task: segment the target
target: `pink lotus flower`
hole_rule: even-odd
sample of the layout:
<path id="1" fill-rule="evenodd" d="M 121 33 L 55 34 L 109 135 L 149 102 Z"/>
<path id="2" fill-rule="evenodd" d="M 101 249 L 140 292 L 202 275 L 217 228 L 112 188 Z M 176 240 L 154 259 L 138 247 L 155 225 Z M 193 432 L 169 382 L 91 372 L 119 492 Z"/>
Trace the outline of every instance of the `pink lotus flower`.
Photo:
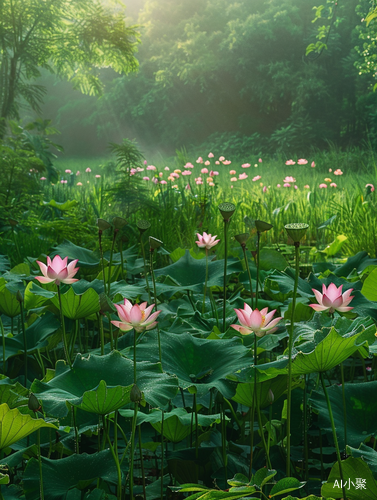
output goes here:
<path id="1" fill-rule="evenodd" d="M 224 160 L 223 163 L 224 165 L 228 165 L 232 163 L 231 162 L 230 160 Z"/>
<path id="2" fill-rule="evenodd" d="M 296 189 L 297 191 L 298 187 L 297 184 L 296 186 L 295 184 L 294 189 Z"/>
<path id="3" fill-rule="evenodd" d="M 336 169 L 334 172 L 335 175 L 343 175 L 343 171 L 342 173 L 341 169 Z"/>
<path id="4" fill-rule="evenodd" d="M 196 163 L 203 163 L 203 158 L 202 157 L 198 157 L 198 160 L 197 158 Z"/>
<path id="5" fill-rule="evenodd" d="M 258 160 L 259 163 L 262 163 L 262 159 L 260 157 Z"/>
<path id="6" fill-rule="evenodd" d="M 42 177 L 41 176 L 40 180 L 44 181 L 48 179 L 46 177 Z"/>
<path id="7" fill-rule="evenodd" d="M 76 176 L 80 175 L 80 171 L 79 170 L 76 172 Z"/>
<path id="8" fill-rule="evenodd" d="M 330 167 L 329 170 L 330 174 L 332 171 L 332 169 Z"/>
<path id="9" fill-rule="evenodd" d="M 304 165 L 308 163 L 309 162 L 305 159 L 299 159 L 297 162 L 298 165 Z"/>
<path id="10" fill-rule="evenodd" d="M 72 173 L 70 169 L 66 169 L 65 172 L 66 173 L 70 173 L 68 174 Z"/>
<path id="11" fill-rule="evenodd" d="M 330 182 L 330 187 L 336 188 L 337 186 L 337 184 L 333 182 L 331 184 Z"/>
<path id="12" fill-rule="evenodd" d="M 148 165 L 150 166 L 147 166 L 146 170 L 151 170 L 155 171 L 156 169 L 157 168 L 153 165 Z"/>
<path id="13" fill-rule="evenodd" d="M 167 181 L 163 180 L 159 182 L 161 183 L 160 184 L 164 185 L 167 184 Z"/>
<path id="14" fill-rule="evenodd" d="M 228 173 L 230 173 L 230 175 L 236 175 L 236 170 L 232 170 Z"/>
<path id="15" fill-rule="evenodd" d="M 281 188 L 281 185 L 279 184 L 277 184 L 277 188 Z"/>
<path id="16" fill-rule="evenodd" d="M 258 181 L 258 180 L 262 178 L 260 177 L 262 176 L 258 175 L 256 176 L 251 180 L 254 182 Z"/>
<path id="17" fill-rule="evenodd" d="M 80 182 L 79 182 L 75 185 L 80 186 L 84 185 Z"/>
<path id="18" fill-rule="evenodd" d="M 183 176 L 192 175 L 192 172 L 189 170 L 184 170 L 182 173 Z"/>
<path id="19" fill-rule="evenodd" d="M 96 177 L 94 178 L 99 178 L 102 176 L 98 174 L 94 176 Z"/>
<path id="20" fill-rule="evenodd" d="M 239 180 L 243 180 L 247 178 L 249 176 L 245 173 L 241 173 L 243 174 L 240 174 L 238 178 Z"/>
<path id="21" fill-rule="evenodd" d="M 314 161 L 311 163 L 311 167 L 314 168 L 316 166 Z"/>
<path id="22" fill-rule="evenodd" d="M 267 192 L 267 187 L 265 186 L 263 186 L 263 191 L 262 189 L 263 193 Z"/>
<path id="23" fill-rule="evenodd" d="M 86 173 L 90 173 L 91 171 L 92 170 L 88 167 L 85 171 Z"/>
<path id="24" fill-rule="evenodd" d="M 149 177 L 147 176 L 146 176 L 142 178 L 144 179 L 142 180 L 149 181 Z"/>
<path id="25" fill-rule="evenodd" d="M 56 255 L 51 262 L 50 256 L 47 256 L 47 265 L 37 260 L 37 262 L 44 277 L 38 276 L 35 278 L 41 283 L 49 283 L 53 282 L 58 285 L 61 283 L 70 284 L 79 280 L 73 278 L 79 269 L 74 266 L 78 263 L 78 259 L 74 260 L 67 265 L 68 257 L 63 258 L 62 260 L 60 256 Z"/>
<path id="26" fill-rule="evenodd" d="M 208 158 L 213 158 L 214 156 L 212 152 L 211 151 L 208 155 Z"/>
<path id="27" fill-rule="evenodd" d="M 233 177 L 229 180 L 232 182 L 236 182 L 238 180 L 237 177 Z"/>
<path id="28" fill-rule="evenodd" d="M 67 182 L 67 180 L 63 180 L 63 179 L 59 182 L 62 184 L 66 184 Z"/>
<path id="29" fill-rule="evenodd" d="M 316 311 L 329 311 L 329 313 L 334 313 L 334 311 L 343 312 L 351 311 L 354 307 L 348 307 L 348 305 L 354 297 L 350 295 L 353 289 L 349 289 L 342 294 L 342 285 L 337 288 L 335 284 L 331 283 L 327 288 L 323 283 L 322 289 L 322 293 L 315 289 L 312 289 L 314 293 L 317 300 L 318 304 L 310 304 L 309 306 L 313 308 Z"/>
<path id="30" fill-rule="evenodd" d="M 204 164 L 207 166 L 211 165 L 210 164 L 210 162 L 208 159 L 207 162 L 206 160 Z"/>
<path id="31" fill-rule="evenodd" d="M 135 168 L 131 168 L 130 172 L 130 176 L 135 175 L 137 171 Z"/>
<path id="32" fill-rule="evenodd" d="M 220 239 L 216 240 L 217 235 L 213 236 L 210 234 L 205 233 L 207 232 L 203 232 L 203 235 L 200 235 L 198 232 L 197 235 L 199 241 L 196 241 L 196 245 L 197 244 L 199 248 L 204 248 L 207 250 L 209 250 L 217 244 L 220 240 Z"/>
<path id="33" fill-rule="evenodd" d="M 146 302 L 139 304 L 132 305 L 128 299 L 124 299 L 124 304 L 114 304 L 117 310 L 120 321 L 111 321 L 116 327 L 125 332 L 129 331 L 133 329 L 137 332 L 141 332 L 145 330 L 150 330 L 155 327 L 157 323 L 155 320 L 161 311 L 157 311 L 151 314 L 155 304 L 153 304 L 148 307 Z"/>
<path id="34" fill-rule="evenodd" d="M 323 183 L 321 183 L 320 185 L 319 183 L 319 188 L 327 188 L 327 184 Z"/>
<path id="35" fill-rule="evenodd" d="M 248 163 L 244 164 L 242 164 L 242 168 L 249 168 L 251 165 Z"/>
<path id="36" fill-rule="evenodd" d="M 218 165 L 220 164 L 220 161 L 215 161 L 215 164 Z"/>
<path id="37" fill-rule="evenodd" d="M 375 191 L 375 188 L 373 184 L 366 184 L 365 187 L 366 188 L 370 187 L 371 188 L 370 191 L 373 192 Z"/>
<path id="38" fill-rule="evenodd" d="M 211 177 L 219 175 L 219 173 L 220 172 L 211 170 L 210 173 L 210 175 Z"/>
<path id="39" fill-rule="evenodd" d="M 169 171 L 170 170 L 168 166 L 167 165 L 164 169 L 165 171 Z"/>
<path id="40" fill-rule="evenodd" d="M 288 183 L 292 182 L 292 183 L 296 182 L 296 179 L 294 177 L 290 176 L 286 176 L 283 182 Z"/>
<path id="41" fill-rule="evenodd" d="M 196 183 L 196 185 L 202 185 L 203 183 L 204 182 L 200 179 L 199 179 L 195 181 Z"/>
<path id="42" fill-rule="evenodd" d="M 220 162 L 222 162 L 226 159 L 225 158 L 224 156 L 220 156 L 219 159 Z"/>
<path id="43" fill-rule="evenodd" d="M 310 186 L 309 185 L 305 185 L 304 188 L 306 189 L 310 189 Z"/>
<path id="44" fill-rule="evenodd" d="M 284 163 L 287 165 L 293 165 L 297 162 L 295 162 L 291 159 L 289 160 L 288 160 Z"/>
<path id="45" fill-rule="evenodd" d="M 243 335 L 248 335 L 254 332 L 256 336 L 261 337 L 268 333 L 272 333 L 277 330 L 276 324 L 283 318 L 279 317 L 272 320 L 276 310 L 269 312 L 267 307 L 260 311 L 257 309 L 252 310 L 248 304 L 244 303 L 244 309 L 234 309 L 241 325 L 232 324 L 231 326 Z"/>
<path id="46" fill-rule="evenodd" d="M 201 168 L 201 173 L 204 174 L 208 174 L 208 172 L 209 172 L 207 168 L 203 168 L 202 170 Z"/>
<path id="47" fill-rule="evenodd" d="M 184 167 L 185 168 L 192 168 L 190 169 L 194 168 L 194 165 L 192 163 L 188 162 Z"/>
<path id="48" fill-rule="evenodd" d="M 289 182 L 288 184 L 287 182 L 283 184 L 283 187 L 290 187 L 291 186 Z"/>
<path id="49" fill-rule="evenodd" d="M 163 177 L 163 172 L 159 172 L 159 174 L 158 174 L 160 178 Z"/>
<path id="50" fill-rule="evenodd" d="M 144 162 L 144 165 L 147 165 L 147 160 L 144 160 L 143 164 Z"/>

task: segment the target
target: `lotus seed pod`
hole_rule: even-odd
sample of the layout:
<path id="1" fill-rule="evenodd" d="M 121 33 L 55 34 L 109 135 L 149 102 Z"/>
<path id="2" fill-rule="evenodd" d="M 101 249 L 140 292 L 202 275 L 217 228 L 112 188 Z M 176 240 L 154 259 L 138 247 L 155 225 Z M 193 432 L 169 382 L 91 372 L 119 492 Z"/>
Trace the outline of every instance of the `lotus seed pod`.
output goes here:
<path id="1" fill-rule="evenodd" d="M 151 224 L 149 221 L 145 220 L 138 220 L 136 224 L 141 234 L 148 230 L 151 226 Z"/>
<path id="2" fill-rule="evenodd" d="M 218 207 L 222 216 L 224 220 L 225 221 L 229 221 L 236 209 L 236 207 L 234 204 L 224 202 L 226 203 L 221 203 Z"/>
<path id="3" fill-rule="evenodd" d="M 130 397 L 131 402 L 138 403 L 142 400 L 142 393 L 139 388 L 136 384 L 134 384 L 131 390 Z"/>
<path id="4" fill-rule="evenodd" d="M 249 238 L 249 233 L 242 233 L 234 236 L 235 239 L 241 246 L 246 244 L 246 243 Z"/>
<path id="5" fill-rule="evenodd" d="M 268 231 L 273 227 L 272 225 L 266 222 L 258 220 L 255 220 L 255 226 L 258 232 L 260 233 Z"/>
<path id="6" fill-rule="evenodd" d="M 114 217 L 112 221 L 113 225 L 116 230 L 120 230 L 122 228 L 128 223 L 124 218 L 118 217 Z"/>
<path id="7" fill-rule="evenodd" d="M 104 231 L 110 228 L 111 226 L 111 224 L 105 220 L 103 219 L 97 219 L 97 225 L 99 229 L 99 231 Z"/>
<path id="8" fill-rule="evenodd" d="M 151 236 L 149 238 L 150 249 L 155 250 L 162 246 L 163 244 L 163 242 Z"/>
<path id="9" fill-rule="evenodd" d="M 40 410 L 41 408 L 41 406 L 38 400 L 34 394 L 32 393 L 30 393 L 28 401 L 28 407 L 31 411 L 36 412 Z"/>
<path id="10" fill-rule="evenodd" d="M 305 235 L 309 226 L 308 224 L 304 223 L 290 223 L 292 224 L 287 224 L 284 226 L 286 230 L 288 235 L 292 240 L 295 244 L 300 242 L 301 240 Z"/>

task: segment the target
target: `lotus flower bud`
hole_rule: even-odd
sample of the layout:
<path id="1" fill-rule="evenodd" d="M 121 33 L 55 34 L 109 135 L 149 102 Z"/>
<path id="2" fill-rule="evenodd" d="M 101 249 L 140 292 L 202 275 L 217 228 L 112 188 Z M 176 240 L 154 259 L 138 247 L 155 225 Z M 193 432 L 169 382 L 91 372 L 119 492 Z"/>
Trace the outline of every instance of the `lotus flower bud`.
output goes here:
<path id="1" fill-rule="evenodd" d="M 255 220 L 255 226 L 258 232 L 260 233 L 268 231 L 273 227 L 272 225 L 266 222 L 258 220 Z"/>
<path id="2" fill-rule="evenodd" d="M 99 229 L 101 232 L 106 230 L 110 228 L 111 226 L 111 224 L 103 219 L 99 219 L 101 218 L 97 219 L 97 225 Z"/>
<path id="3" fill-rule="evenodd" d="M 272 390 L 270 388 L 267 395 L 267 402 L 268 400 L 269 404 L 272 404 L 274 401 L 274 395 Z"/>
<path id="4" fill-rule="evenodd" d="M 291 238 L 295 245 L 299 245 L 301 240 L 305 235 L 309 226 L 308 224 L 304 223 L 290 223 L 292 224 L 287 224 L 284 226 L 286 230 L 289 237 Z"/>
<path id="5" fill-rule="evenodd" d="M 136 224 L 141 234 L 148 230 L 151 226 L 151 224 L 149 221 L 145 220 L 141 220 L 137 221 L 137 224 Z"/>
<path id="6" fill-rule="evenodd" d="M 236 207 L 234 204 L 224 202 L 226 203 L 221 203 L 218 207 L 223 218 L 225 223 L 226 222 L 229 221 L 236 209 Z"/>
<path id="7" fill-rule="evenodd" d="M 23 303 L 24 302 L 24 298 L 20 290 L 18 290 L 16 296 L 16 298 L 19 303 Z"/>
<path id="8" fill-rule="evenodd" d="M 240 234 L 234 236 L 234 237 L 237 242 L 242 246 L 245 246 L 247 241 L 249 238 L 249 233 L 242 233 Z"/>
<path id="9" fill-rule="evenodd" d="M 128 222 L 123 218 L 119 217 L 114 217 L 112 221 L 113 225 L 115 229 L 115 230 L 119 230 L 125 226 Z"/>
<path id="10" fill-rule="evenodd" d="M 163 245 L 163 242 L 151 236 L 149 238 L 150 249 L 152 250 L 156 250 L 157 249 Z"/>
<path id="11" fill-rule="evenodd" d="M 142 400 L 142 393 L 139 388 L 136 384 L 134 384 L 131 390 L 130 397 L 131 402 L 138 403 Z"/>
<path id="12" fill-rule="evenodd" d="M 28 407 L 30 411 L 36 412 L 40 410 L 41 408 L 41 406 L 38 400 L 34 394 L 32 393 L 30 393 L 28 401 Z"/>

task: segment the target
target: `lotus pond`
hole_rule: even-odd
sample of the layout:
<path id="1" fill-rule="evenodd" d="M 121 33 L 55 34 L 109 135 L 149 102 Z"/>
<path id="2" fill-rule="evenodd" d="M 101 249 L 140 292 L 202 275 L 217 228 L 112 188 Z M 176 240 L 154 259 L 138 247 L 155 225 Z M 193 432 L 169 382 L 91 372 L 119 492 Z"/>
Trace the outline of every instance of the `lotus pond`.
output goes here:
<path id="1" fill-rule="evenodd" d="M 1 354 L 0 403 L 1 498 L 34 500 L 177 499 L 268 499 L 324 498 L 377 499 L 377 383 L 376 379 L 377 259 L 363 250 L 335 259 L 345 239 L 326 234 L 323 241 L 324 250 L 312 249 L 321 209 L 319 202 L 312 204 L 312 217 L 318 207 L 318 219 L 305 224 L 300 214 L 295 220 L 287 209 L 283 220 L 277 216 L 260 221 L 257 216 L 266 215 L 268 207 L 262 203 L 256 217 L 243 202 L 237 205 L 211 196 L 211 180 L 192 206 L 202 214 L 205 225 L 197 225 L 197 211 L 191 219 L 199 228 L 196 235 L 170 228 L 181 244 L 173 250 L 160 239 L 163 232 L 158 218 L 97 217 L 94 250 L 67 239 L 50 247 L 48 252 L 20 258 L 27 244 L 18 230 L 19 221 L 9 218 L 9 238 L 15 253 L 0 256 L 0 302 Z M 46 202 L 42 209 L 64 213 L 72 191 L 63 199 Z M 178 187 L 156 195 L 170 207 L 181 194 Z M 69 225 L 69 220 L 59 216 L 50 223 Z M 189 208 L 182 194 L 183 210 L 190 221 Z M 361 209 L 373 214 L 373 200 Z M 91 201 L 101 200 L 100 184 Z"/>

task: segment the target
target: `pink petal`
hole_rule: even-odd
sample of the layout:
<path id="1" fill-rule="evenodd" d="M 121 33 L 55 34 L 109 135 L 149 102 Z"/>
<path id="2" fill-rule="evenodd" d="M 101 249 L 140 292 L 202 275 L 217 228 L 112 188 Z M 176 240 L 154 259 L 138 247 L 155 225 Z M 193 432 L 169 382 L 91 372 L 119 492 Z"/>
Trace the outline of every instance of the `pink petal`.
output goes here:
<path id="1" fill-rule="evenodd" d="M 43 263 L 39 261 L 36 261 L 39 266 L 42 273 L 46 278 L 47 276 L 47 266 Z"/>
<path id="2" fill-rule="evenodd" d="M 66 280 L 64 279 L 68 278 L 68 270 L 66 267 L 64 268 L 59 272 L 58 276 L 58 280 L 61 281 Z"/>
<path id="3" fill-rule="evenodd" d="M 331 300 L 325 293 L 323 296 L 323 300 L 322 302 L 323 306 L 332 308 L 336 308 L 342 305 L 343 301 L 341 296 L 336 297 L 334 300 Z"/>
<path id="4" fill-rule="evenodd" d="M 321 294 L 318 290 L 314 289 L 311 290 L 314 292 L 317 302 L 322 305 L 323 295 L 324 294 Z"/>
<path id="5" fill-rule="evenodd" d="M 50 266 L 51 266 L 51 260 L 49 256 L 47 256 L 47 265 Z"/>
<path id="6" fill-rule="evenodd" d="M 157 324 L 157 322 L 153 322 L 153 323 L 147 326 L 146 327 L 145 329 L 149 331 L 150 330 L 154 328 Z"/>
<path id="7" fill-rule="evenodd" d="M 58 275 L 52 267 L 48 266 L 47 271 L 48 277 L 52 278 L 54 280 L 58 278 Z"/>
<path id="8" fill-rule="evenodd" d="M 49 279 L 51 278 L 37 276 L 37 277 L 34 278 L 39 281 L 41 283 L 50 283 L 54 281 L 54 279 Z"/>
<path id="9" fill-rule="evenodd" d="M 263 308 L 260 312 L 262 316 L 266 316 L 268 312 L 268 307 L 264 307 L 266 308 Z"/>
<path id="10" fill-rule="evenodd" d="M 234 309 L 237 315 L 240 322 L 243 326 L 248 326 L 249 328 L 249 320 L 250 316 L 249 315 L 245 315 L 243 310 L 241 309 Z"/>
<path id="11" fill-rule="evenodd" d="M 60 280 L 60 281 L 65 284 L 71 284 L 80 280 L 73 278 L 66 278 L 68 279 Z"/>
<path id="12" fill-rule="evenodd" d="M 136 325 L 140 324 L 142 320 L 142 313 L 138 304 L 136 304 L 132 307 L 129 317 L 130 315 L 130 320 L 131 324 Z"/>
<path id="13" fill-rule="evenodd" d="M 154 304 L 151 305 L 145 309 L 144 308 L 145 320 L 148 319 L 148 318 L 154 307 Z M 144 310 L 140 307 L 142 311 Z"/>
<path id="14" fill-rule="evenodd" d="M 262 326 L 267 327 L 276 311 L 276 309 L 272 311 L 266 315 L 265 316 L 264 325 Z"/>
<path id="15" fill-rule="evenodd" d="M 117 327 L 122 331 L 128 331 L 132 330 L 133 327 L 131 325 L 127 324 L 117 321 L 111 321 L 111 323 L 115 325 Z"/>
<path id="16" fill-rule="evenodd" d="M 251 315 L 252 314 L 252 310 L 250 306 L 246 303 L 244 303 L 244 311 L 245 311 L 247 315 Z"/>
<path id="17" fill-rule="evenodd" d="M 243 335 L 248 335 L 252 333 L 252 330 L 248 328 L 238 325 L 231 325 L 231 327 L 232 327 L 238 331 Z"/>
<path id="18" fill-rule="evenodd" d="M 342 295 L 342 284 L 338 289 L 334 283 L 331 283 L 328 287 L 326 292 L 326 296 L 333 302 L 339 297 Z"/>
<path id="19" fill-rule="evenodd" d="M 271 332 L 271 329 L 275 329 L 274 328 L 277 324 L 282 318 L 283 317 L 279 317 L 277 318 L 276 318 L 269 323 L 267 327 L 267 325 L 260 330 L 265 331 Z"/>
<path id="20" fill-rule="evenodd" d="M 72 278 L 78 272 L 79 268 L 75 268 L 76 263 L 77 265 L 78 259 L 77 259 L 68 264 L 67 268 L 69 276 Z"/>
<path id="21" fill-rule="evenodd" d="M 336 310 L 340 312 L 347 312 L 353 309 L 355 307 L 350 307 L 340 306 L 342 307 L 337 307 Z"/>
<path id="22" fill-rule="evenodd" d="M 329 309 L 329 307 L 325 307 L 325 306 L 317 304 L 310 304 L 309 307 L 310 307 L 316 311 L 318 312 L 325 311 Z"/>
<path id="23" fill-rule="evenodd" d="M 67 267 L 68 256 L 63 259 L 58 255 L 56 255 L 53 260 L 51 266 L 54 270 L 57 273 L 61 272 L 63 269 Z"/>
<path id="24" fill-rule="evenodd" d="M 256 308 L 250 316 L 249 321 L 249 325 L 248 325 L 255 333 L 255 330 L 259 330 L 261 328 L 262 324 L 262 316 L 259 310 L 257 309 Z"/>
<path id="25" fill-rule="evenodd" d="M 117 308 L 118 315 L 121 320 L 125 322 L 130 323 L 130 320 L 129 315 L 124 305 L 115 304 L 116 310 Z"/>
<path id="26" fill-rule="evenodd" d="M 142 302 L 144 303 L 139 304 L 140 309 L 143 311 L 145 311 L 146 305 L 147 307 L 147 302 Z"/>
<path id="27" fill-rule="evenodd" d="M 156 318 L 157 318 L 161 311 L 157 311 L 152 314 L 151 315 L 148 320 L 145 321 L 141 324 L 144 325 L 149 325 L 152 321 L 153 323 Z"/>
<path id="28" fill-rule="evenodd" d="M 124 301 L 124 309 L 127 313 L 128 314 L 129 314 L 132 308 L 132 304 L 129 300 L 125 298 Z"/>

